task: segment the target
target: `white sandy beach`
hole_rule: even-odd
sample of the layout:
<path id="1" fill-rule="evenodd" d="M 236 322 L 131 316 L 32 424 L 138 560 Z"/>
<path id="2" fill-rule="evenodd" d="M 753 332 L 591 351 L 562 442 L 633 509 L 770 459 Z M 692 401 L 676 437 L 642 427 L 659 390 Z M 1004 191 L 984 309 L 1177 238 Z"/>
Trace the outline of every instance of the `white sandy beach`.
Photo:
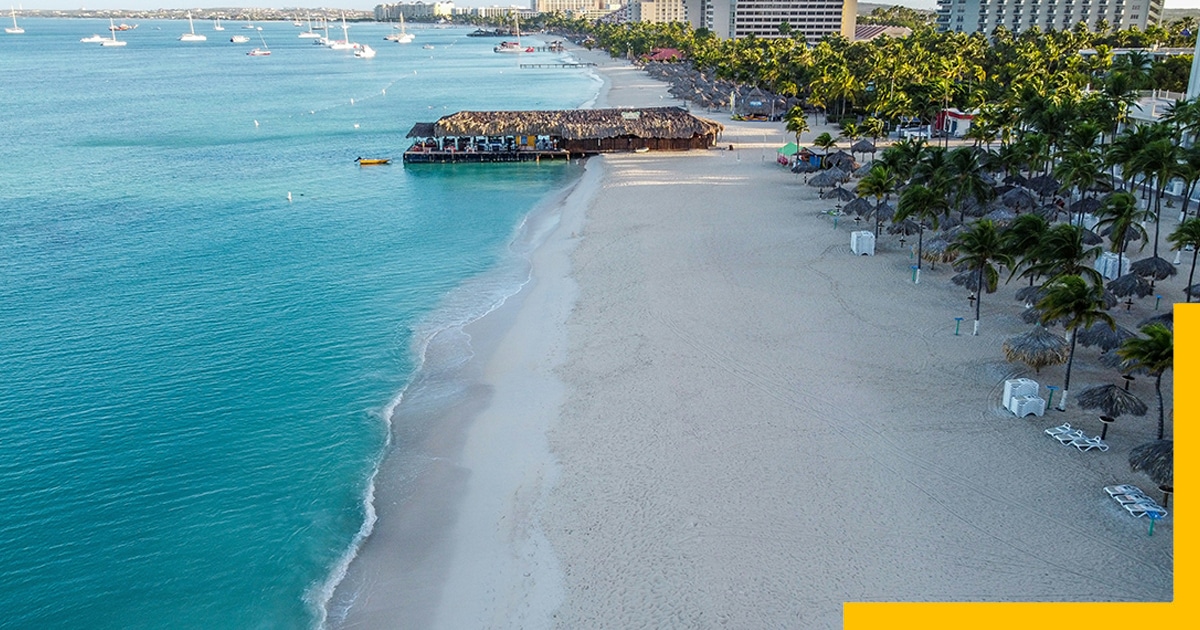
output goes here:
<path id="1" fill-rule="evenodd" d="M 443 429 L 422 438 L 439 454 L 414 493 L 401 495 L 403 463 L 386 462 L 379 475 L 379 521 L 334 599 L 350 609 L 331 616 L 331 626 L 350 628 L 836 628 L 844 601 L 1160 601 L 1172 599 L 1173 516 L 1157 524 L 1154 536 L 1102 492 L 1102 485 L 1131 482 L 1151 491 L 1147 478 L 1128 472 L 1127 451 L 1155 437 L 1153 379 L 1138 378 L 1131 389 L 1153 408 L 1147 418 L 1120 418 L 1108 432 L 1109 451 L 1082 453 L 1045 436 L 1042 429 L 1067 421 L 1099 434 L 1097 415 L 1077 408 L 1019 420 L 999 406 L 1004 379 L 1025 376 L 1062 386 L 1061 366 L 1033 373 L 1003 360 L 1002 341 L 1029 328 L 1018 318 L 1017 281 L 984 298 L 981 336 L 970 337 L 971 307 L 946 264 L 924 271 L 920 285 L 911 284 L 909 247 L 885 234 L 874 257 L 854 257 L 847 247 L 855 222 L 843 216 L 836 228 L 816 190 L 774 162 L 776 148 L 789 140 L 780 123 L 739 123 L 715 113 L 735 151 L 611 155 L 589 161 L 586 174 L 555 212 L 544 213 L 545 242 L 534 253 L 532 280 L 520 295 L 470 328 L 476 385 L 451 408 L 437 408 Z M 596 106 L 674 105 L 663 85 L 621 61 L 601 60 L 606 85 Z M 1072 392 L 1119 378 L 1095 362 L 1096 348 L 1078 349 Z M 1155 312 L 1150 298 L 1113 314 L 1127 327 Z M 427 413 L 422 401 L 405 402 L 397 415 Z M 1178 296 L 1185 280 L 1176 277 L 1159 285 Z M 954 317 L 964 317 L 963 334 L 954 336 Z"/>

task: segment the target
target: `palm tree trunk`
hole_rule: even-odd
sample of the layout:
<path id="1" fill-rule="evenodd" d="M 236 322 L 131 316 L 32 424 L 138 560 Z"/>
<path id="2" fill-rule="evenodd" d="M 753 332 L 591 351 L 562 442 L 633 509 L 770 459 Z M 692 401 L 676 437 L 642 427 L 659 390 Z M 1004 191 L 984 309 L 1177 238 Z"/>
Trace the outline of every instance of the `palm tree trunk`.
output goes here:
<path id="1" fill-rule="evenodd" d="M 1190 203 L 1190 199 L 1198 180 L 1192 180 L 1185 189 L 1184 199 L 1182 205 L 1180 220 L 1181 222 L 1187 218 L 1187 214 Z"/>
<path id="2" fill-rule="evenodd" d="M 1186 301 L 1190 303 L 1191 302 L 1192 294 L 1191 288 L 1193 285 L 1193 280 L 1197 262 L 1197 255 L 1200 254 L 1200 244 L 1193 244 L 1193 260 L 1189 274 L 1188 282 L 1185 288 L 1186 297 Z"/>
<path id="3" fill-rule="evenodd" d="M 974 326 L 973 336 L 978 336 L 980 324 L 980 317 L 982 297 L 984 292 L 983 281 L 983 267 L 980 266 L 977 277 L 977 283 Z"/>
<path id="4" fill-rule="evenodd" d="M 1153 253 L 1153 257 L 1158 257 L 1159 238 L 1161 221 L 1161 198 L 1165 191 L 1165 182 L 1158 185 L 1158 193 L 1155 200 L 1155 229 Z"/>
<path id="5" fill-rule="evenodd" d="M 1163 374 L 1163 370 L 1157 374 L 1155 383 L 1158 405 L 1158 440 L 1162 440 L 1164 435 L 1164 401 L 1161 389 L 1161 382 Z"/>
<path id="6" fill-rule="evenodd" d="M 1077 340 L 1077 329 L 1071 329 L 1071 345 L 1066 370 L 1062 395 L 1057 408 L 1061 411 L 1065 411 L 1068 397 L 1071 373 L 1073 362 L 1074 353 L 1076 348 Z"/>
<path id="7" fill-rule="evenodd" d="M 914 283 L 919 284 L 922 261 L 923 241 L 923 224 L 919 224 L 919 238 L 918 243 L 917 266 L 916 272 L 914 275 Z"/>

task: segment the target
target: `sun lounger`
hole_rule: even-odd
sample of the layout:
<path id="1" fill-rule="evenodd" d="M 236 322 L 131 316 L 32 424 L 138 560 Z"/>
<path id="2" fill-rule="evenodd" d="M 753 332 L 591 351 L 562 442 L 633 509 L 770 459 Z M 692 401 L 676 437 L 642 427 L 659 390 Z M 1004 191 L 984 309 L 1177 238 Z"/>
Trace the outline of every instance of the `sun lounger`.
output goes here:
<path id="1" fill-rule="evenodd" d="M 1047 435 L 1054 436 L 1072 431 L 1073 430 L 1070 424 L 1065 422 L 1061 425 L 1045 429 L 1044 431 Z"/>
<path id="2" fill-rule="evenodd" d="M 1055 435 L 1053 437 L 1063 444 L 1068 444 L 1077 439 L 1082 439 L 1086 437 L 1081 430 L 1073 430 L 1067 432 Z"/>
<path id="3" fill-rule="evenodd" d="M 1135 502 L 1133 503 L 1127 503 L 1122 505 L 1130 514 L 1136 517 L 1149 516 L 1155 518 L 1162 518 L 1168 515 L 1166 510 L 1152 502 Z"/>
<path id="4" fill-rule="evenodd" d="M 1098 449 L 1103 452 L 1108 450 L 1109 446 L 1098 437 L 1100 436 L 1098 436 L 1091 438 L 1082 437 L 1071 441 L 1070 445 L 1074 446 L 1081 451 L 1088 451 L 1092 449 Z"/>
<path id="5" fill-rule="evenodd" d="M 1154 503 L 1152 499 L 1146 495 L 1139 493 L 1134 494 L 1114 495 L 1110 498 L 1112 498 L 1120 504 L 1122 505 L 1132 503 Z"/>
<path id="6" fill-rule="evenodd" d="M 1137 495 L 1146 496 L 1145 494 L 1141 489 L 1133 485 L 1123 484 L 1104 487 L 1105 492 L 1114 497 L 1118 495 Z"/>

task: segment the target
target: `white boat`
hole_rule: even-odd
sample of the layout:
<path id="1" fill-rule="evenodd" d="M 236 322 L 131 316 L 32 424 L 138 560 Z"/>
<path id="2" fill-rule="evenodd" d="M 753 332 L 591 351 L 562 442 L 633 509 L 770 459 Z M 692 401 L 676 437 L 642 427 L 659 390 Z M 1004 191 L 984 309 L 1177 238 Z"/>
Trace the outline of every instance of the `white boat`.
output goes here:
<path id="1" fill-rule="evenodd" d="M 430 44 L 424 44 L 422 48 L 427 50 L 431 50 L 434 49 L 434 46 Z"/>
<path id="2" fill-rule="evenodd" d="M 506 41 L 501 42 L 498 46 L 494 47 L 493 51 L 497 53 L 521 53 L 534 52 L 533 47 L 525 47 L 520 44 L 520 39 L 519 22 L 516 14 L 514 12 L 514 22 L 516 42 Z"/>
<path id="3" fill-rule="evenodd" d="M 219 17 L 215 19 L 213 29 L 215 31 L 224 31 L 225 29 L 220 23 L 220 19 Z"/>
<path id="4" fill-rule="evenodd" d="M 116 38 L 117 29 L 112 27 L 112 20 L 110 17 L 110 27 L 111 39 L 103 39 L 100 43 L 102 47 L 123 47 L 127 45 L 127 42 Z"/>
<path id="5" fill-rule="evenodd" d="M 376 55 L 376 51 L 368 45 L 362 44 L 357 47 L 354 52 L 354 56 L 357 58 L 374 58 Z"/>
<path id="6" fill-rule="evenodd" d="M 314 30 L 312 23 L 311 15 L 309 15 L 308 22 L 308 30 L 300 33 L 297 37 L 304 39 L 318 39 L 322 35 Z"/>
<path id="7" fill-rule="evenodd" d="M 85 43 L 101 43 L 108 39 L 94 33 L 91 37 L 81 38 L 80 42 Z"/>
<path id="8" fill-rule="evenodd" d="M 349 41 L 347 27 L 343 13 L 342 19 L 343 40 L 329 40 L 327 46 L 334 50 L 354 50 L 360 45 Z"/>
<path id="9" fill-rule="evenodd" d="M 15 7 L 10 6 L 13 24 L 13 27 L 5 27 L 5 32 L 9 34 L 21 34 L 25 33 L 24 29 L 18 25 L 15 13 Z"/>
<path id="10" fill-rule="evenodd" d="M 385 36 L 385 40 L 404 44 L 412 42 L 415 36 L 413 34 L 407 33 L 403 15 L 402 13 L 399 18 L 399 32 Z"/>
<path id="11" fill-rule="evenodd" d="M 206 41 L 206 35 L 195 33 L 191 14 L 189 11 L 187 15 L 189 22 L 189 26 L 190 32 L 181 35 L 178 39 L 185 42 L 195 42 Z"/>
<path id="12" fill-rule="evenodd" d="M 269 56 L 271 52 L 266 44 L 265 39 L 262 34 L 262 28 L 258 27 L 258 33 L 263 44 L 262 48 L 255 48 L 247 53 L 250 56 Z"/>
<path id="13" fill-rule="evenodd" d="M 237 43 L 244 43 L 248 42 L 250 38 L 248 36 L 240 35 L 235 35 L 230 38 L 230 42 Z"/>

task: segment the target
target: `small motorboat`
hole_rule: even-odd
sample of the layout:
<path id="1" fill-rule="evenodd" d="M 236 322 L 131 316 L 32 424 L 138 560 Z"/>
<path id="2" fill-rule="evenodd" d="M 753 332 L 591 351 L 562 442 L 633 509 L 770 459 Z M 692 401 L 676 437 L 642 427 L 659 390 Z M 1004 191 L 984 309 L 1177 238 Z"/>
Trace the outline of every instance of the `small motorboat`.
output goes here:
<path id="1" fill-rule="evenodd" d="M 354 56 L 358 58 L 374 58 L 376 55 L 376 50 L 365 44 L 360 44 L 354 50 Z"/>
<path id="2" fill-rule="evenodd" d="M 360 166 L 381 165 L 390 164 L 391 160 L 390 158 L 362 158 L 360 157 L 355 160 Z"/>
<path id="3" fill-rule="evenodd" d="M 231 37 L 230 41 L 234 43 L 244 43 L 248 42 L 250 38 L 246 36 L 240 35 L 235 35 Z"/>
<path id="4" fill-rule="evenodd" d="M 271 55 L 271 51 L 267 49 L 255 48 L 248 52 L 247 51 L 247 55 L 252 56 L 267 56 Z"/>
<path id="5" fill-rule="evenodd" d="M 104 42 L 107 38 L 101 36 L 97 34 L 93 34 L 92 36 L 80 39 L 80 42 L 85 43 L 99 43 Z"/>

